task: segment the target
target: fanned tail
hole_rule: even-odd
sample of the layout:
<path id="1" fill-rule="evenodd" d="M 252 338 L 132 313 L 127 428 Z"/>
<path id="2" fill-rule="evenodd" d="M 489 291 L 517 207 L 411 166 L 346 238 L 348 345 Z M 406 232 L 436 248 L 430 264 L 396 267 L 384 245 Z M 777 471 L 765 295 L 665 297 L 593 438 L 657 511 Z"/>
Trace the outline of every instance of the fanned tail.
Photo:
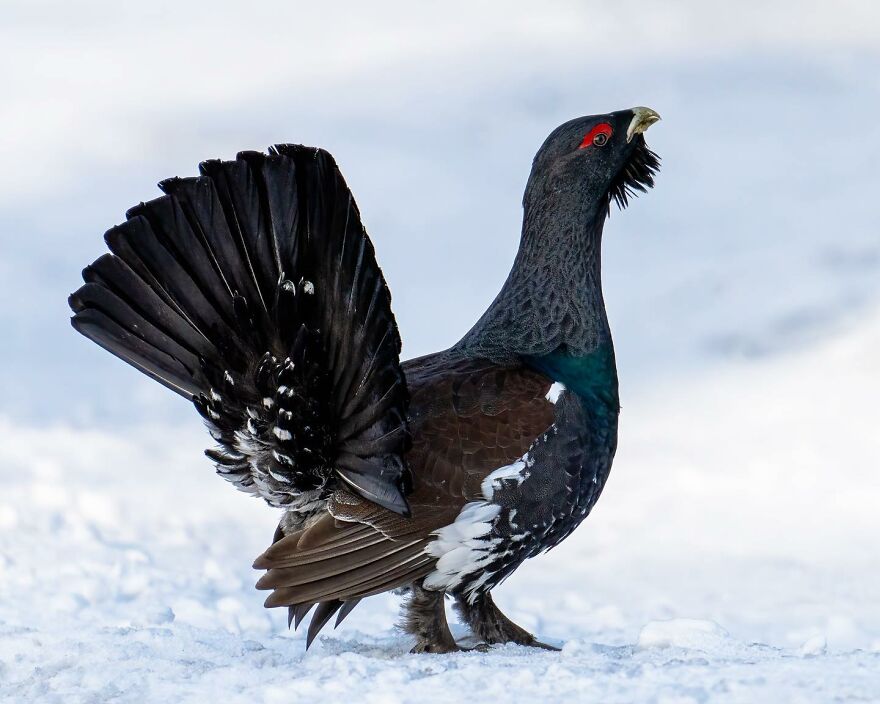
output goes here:
<path id="1" fill-rule="evenodd" d="M 233 161 L 206 161 L 198 178 L 170 178 L 159 185 L 166 195 L 131 209 L 125 221 L 104 236 L 110 250 L 83 271 L 84 285 L 70 297 L 74 329 L 195 404 L 221 448 L 206 452 L 216 462 L 218 472 L 241 488 L 281 507 L 310 496 L 319 502 L 342 481 L 365 498 L 399 513 L 409 513 L 405 495 L 409 476 L 403 459 L 408 437 L 406 418 L 408 395 L 399 362 L 400 340 L 390 304 L 390 296 L 353 198 L 332 157 L 324 150 L 281 144 L 268 153 L 243 152 Z"/>

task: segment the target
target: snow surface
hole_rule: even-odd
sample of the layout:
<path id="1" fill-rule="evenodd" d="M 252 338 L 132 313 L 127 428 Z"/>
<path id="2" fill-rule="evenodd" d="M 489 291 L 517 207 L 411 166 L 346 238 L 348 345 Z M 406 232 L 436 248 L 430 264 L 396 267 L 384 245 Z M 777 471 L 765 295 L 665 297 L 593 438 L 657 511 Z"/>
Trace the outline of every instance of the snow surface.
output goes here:
<path id="1" fill-rule="evenodd" d="M 880 605 L 877 600 L 879 514 L 876 510 L 880 445 L 875 410 L 880 391 L 880 311 L 832 340 L 806 351 L 678 378 L 624 400 L 621 449 L 604 496 L 587 522 L 557 549 L 526 564 L 497 591 L 500 603 L 515 620 L 563 648 L 560 654 L 513 646 L 442 656 L 409 655 L 409 639 L 394 629 L 398 597 L 374 597 L 357 608 L 340 630 L 327 632 L 305 653 L 302 633 L 288 633 L 283 612 L 263 610 L 250 562 L 271 540 L 276 513 L 216 479 L 197 452 L 206 438 L 196 422 L 186 428 L 155 427 L 136 438 L 55 426 L 35 429 L 0 421 L 4 491 L 0 500 L 0 698 L 12 702 L 299 702 L 447 702 L 466 692 L 474 701 L 721 702 L 779 702 L 880 701 Z"/>

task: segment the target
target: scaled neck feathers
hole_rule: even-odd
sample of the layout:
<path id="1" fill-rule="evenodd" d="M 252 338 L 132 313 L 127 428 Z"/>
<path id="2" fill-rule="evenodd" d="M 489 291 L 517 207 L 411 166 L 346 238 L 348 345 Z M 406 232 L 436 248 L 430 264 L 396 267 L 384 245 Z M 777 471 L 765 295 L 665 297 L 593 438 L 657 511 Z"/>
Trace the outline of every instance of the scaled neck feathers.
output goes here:
<path id="1" fill-rule="evenodd" d="M 456 346 L 468 355 L 485 357 L 499 363 L 515 363 L 527 357 L 540 357 L 562 349 L 573 355 L 588 355 L 603 343 L 612 344 L 601 288 L 601 238 L 608 210 L 608 200 L 591 204 L 580 203 L 572 191 L 557 190 L 551 193 L 527 194 L 520 247 L 509 275 L 499 294 L 476 324 Z"/>

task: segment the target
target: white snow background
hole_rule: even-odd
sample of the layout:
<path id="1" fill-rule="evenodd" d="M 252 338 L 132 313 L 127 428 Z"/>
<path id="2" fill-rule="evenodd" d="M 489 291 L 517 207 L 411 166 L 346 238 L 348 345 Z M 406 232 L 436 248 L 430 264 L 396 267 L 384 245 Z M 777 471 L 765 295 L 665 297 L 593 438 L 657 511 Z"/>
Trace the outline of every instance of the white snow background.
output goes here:
<path id="1" fill-rule="evenodd" d="M 678 2 L 308 3 L 134 3 L 8 0 L 0 9 L 0 486 L 0 702 L 74 702 L 880 702 L 880 411 L 880 169 L 880 6 L 872 2 Z M 195 174 L 198 161 L 288 140 L 329 147 L 352 186 L 391 288 L 407 357 L 446 347 L 470 326 L 501 285 L 518 243 L 521 195 L 533 153 L 551 128 L 573 116 L 648 104 L 664 117 L 647 139 L 664 160 L 656 189 L 610 219 L 605 240 L 605 289 L 618 352 L 623 406 L 619 454 L 604 495 L 584 525 L 560 547 L 526 564 L 496 592 L 509 616 L 564 649 L 558 654 L 512 646 L 446 656 L 409 656 L 410 642 L 394 629 L 399 597 L 372 597 L 304 653 L 304 635 L 288 632 L 283 611 L 264 611 L 251 562 L 270 542 L 277 515 L 215 477 L 201 452 L 209 440 L 192 408 L 71 331 L 65 297 L 78 286 L 79 270 L 104 250 L 100 235 L 166 176 Z"/>

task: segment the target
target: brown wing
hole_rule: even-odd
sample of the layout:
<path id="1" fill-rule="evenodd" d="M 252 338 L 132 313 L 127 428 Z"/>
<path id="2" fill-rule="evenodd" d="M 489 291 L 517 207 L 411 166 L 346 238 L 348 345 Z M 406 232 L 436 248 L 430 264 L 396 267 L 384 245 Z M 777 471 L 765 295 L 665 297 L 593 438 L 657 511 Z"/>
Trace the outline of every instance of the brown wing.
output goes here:
<path id="1" fill-rule="evenodd" d="M 545 399 L 551 383 L 545 376 L 524 368 L 505 368 L 483 360 L 455 360 L 442 353 L 406 362 L 404 366 L 411 397 L 409 418 L 413 444 L 406 457 L 413 476 L 413 492 L 408 496 L 413 516 L 407 519 L 344 490 L 333 494 L 326 513 L 306 527 L 278 540 L 254 563 L 255 568 L 269 570 L 258 582 L 259 589 L 274 589 L 265 606 L 290 606 L 303 615 L 310 604 L 324 602 L 312 620 L 309 637 L 317 621 L 321 621 L 314 633 L 345 603 L 411 583 L 432 571 L 435 560 L 424 551 L 434 531 L 453 522 L 466 502 L 482 498 L 480 484 L 489 473 L 520 458 L 535 438 L 553 423 L 553 405 Z"/>
<path id="2" fill-rule="evenodd" d="M 521 367 L 505 368 L 484 360 L 465 360 L 450 365 L 427 357 L 411 370 L 404 366 L 412 396 L 410 418 L 413 442 L 406 458 L 414 474 L 414 489 L 410 502 L 426 508 L 441 505 L 454 508 L 443 517 L 453 520 L 465 502 L 482 498 L 480 484 L 489 473 L 521 457 L 536 437 L 550 426 L 554 417 L 554 406 L 545 398 L 552 382 L 540 373 Z M 446 520 L 432 530 L 451 522 Z"/>

